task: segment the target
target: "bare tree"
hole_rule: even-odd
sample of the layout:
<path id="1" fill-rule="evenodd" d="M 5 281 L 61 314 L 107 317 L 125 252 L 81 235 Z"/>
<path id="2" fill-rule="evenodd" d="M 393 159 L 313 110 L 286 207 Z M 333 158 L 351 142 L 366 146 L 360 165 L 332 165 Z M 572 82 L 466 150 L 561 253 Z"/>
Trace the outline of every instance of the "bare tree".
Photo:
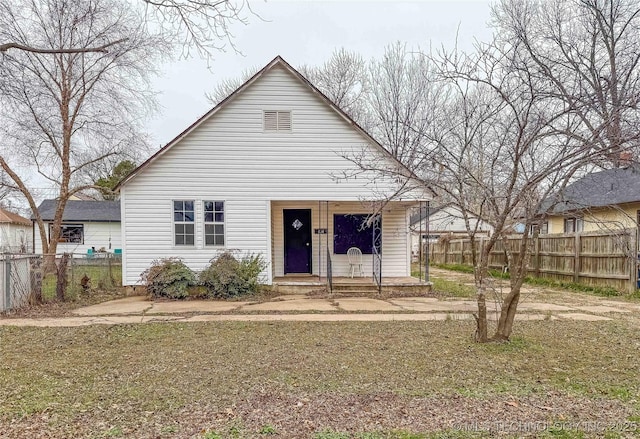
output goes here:
<path id="1" fill-rule="evenodd" d="M 640 137 L 640 37 L 640 4 L 634 0 L 552 0 L 542 3 L 529 0 L 502 0 L 493 7 L 493 20 L 501 42 L 510 45 L 517 44 L 527 55 L 530 74 L 538 78 L 543 91 L 561 101 L 580 117 L 582 125 L 571 134 L 584 144 L 607 152 L 604 158 L 615 165 L 620 165 L 621 152 L 630 151 L 637 157 L 637 148 Z"/>
<path id="2" fill-rule="evenodd" d="M 333 102 L 357 122 L 362 125 L 366 124 L 366 116 L 368 112 L 366 105 L 366 94 L 368 90 L 368 82 L 367 67 L 365 62 L 360 55 L 342 49 L 335 50 L 329 60 L 320 66 L 301 65 L 298 70 L 316 87 Z M 205 95 L 214 106 L 222 101 L 258 72 L 259 68 L 254 66 L 243 71 L 239 77 L 225 79 L 219 82 L 213 90 Z"/>
<path id="3" fill-rule="evenodd" d="M 366 96 L 371 91 L 366 63 L 360 55 L 342 48 L 334 51 L 328 61 L 320 66 L 312 66 L 304 65 L 299 68 L 300 72 L 336 105 L 343 110 L 353 119 L 363 127 L 368 128 L 368 110 L 366 102 Z"/>
<path id="4" fill-rule="evenodd" d="M 539 86 L 527 72 L 517 47 L 506 47 L 495 43 L 478 47 L 477 53 L 469 56 L 455 52 L 441 55 L 436 61 L 440 67 L 439 74 L 450 88 L 449 103 L 438 111 L 438 120 L 429 136 L 434 148 L 430 156 L 434 166 L 425 169 L 420 173 L 444 199 L 453 203 L 461 210 L 471 242 L 478 306 L 476 339 L 481 342 L 509 340 L 529 262 L 531 227 L 544 201 L 551 192 L 565 185 L 576 170 L 592 158 L 589 152 L 564 134 L 577 126 L 576 116 L 545 94 L 539 92 Z M 493 336 L 489 336 L 487 299 L 490 294 L 489 256 L 499 241 L 505 245 L 510 271 L 510 291 L 501 299 L 498 322 Z M 485 241 L 475 240 L 477 224 L 472 218 L 481 218 L 491 224 L 493 230 Z M 516 247 L 510 247 L 506 238 L 513 233 L 516 221 L 526 226 Z"/>
<path id="5" fill-rule="evenodd" d="M 0 2 L 0 26 L 2 38 L 26 45 L 36 43 L 38 47 L 57 49 L 61 47 L 96 47 L 100 42 L 127 39 L 106 52 L 77 52 L 40 55 L 24 51 L 5 52 L 0 65 L 0 105 L 3 123 L 1 134 L 3 141 L 0 151 L 0 166 L 27 200 L 40 230 L 43 252 L 50 255 L 56 252 L 64 208 L 69 197 L 94 184 L 85 171 L 98 163 L 137 149 L 145 142 L 140 135 L 141 119 L 153 101 L 148 82 L 150 64 L 168 47 L 161 34 L 154 35 L 145 30 L 143 18 L 131 10 L 127 4 L 113 0 L 99 0 L 79 2 L 68 0 L 50 0 L 44 4 L 25 0 L 21 2 Z M 58 203 L 49 240 L 43 222 L 37 210 L 34 182 L 29 174 L 34 167 L 40 177 L 56 187 Z M 29 20 L 17 20 L 17 16 L 29 16 Z"/>
<path id="6" fill-rule="evenodd" d="M 159 26 L 163 34 L 169 36 L 171 40 L 181 42 L 182 55 L 188 57 L 194 49 L 202 57 L 211 61 L 216 52 L 230 50 L 238 51 L 234 43 L 233 24 L 240 24 L 246 25 L 250 16 L 258 17 L 252 10 L 247 0 L 141 0 L 146 6 L 146 17 L 154 26 Z"/>
<path id="7" fill-rule="evenodd" d="M 257 73 L 259 69 L 254 66 L 244 70 L 239 77 L 231 78 L 226 78 L 219 82 L 211 92 L 207 92 L 205 96 L 212 105 L 217 105 L 225 99 L 240 87 L 248 80 Z"/>
<path id="8" fill-rule="evenodd" d="M 0 208 L 11 209 L 17 196 L 19 196 L 20 193 L 15 186 L 4 170 L 0 169 Z"/>
<path id="9" fill-rule="evenodd" d="M 233 38 L 232 25 L 237 24 L 247 24 L 250 16 L 256 16 L 251 9 L 248 1 L 242 0 L 140 0 L 138 6 L 125 2 L 121 6 L 138 9 L 142 15 L 152 34 L 163 34 L 166 39 L 180 45 L 184 57 L 190 56 L 192 50 L 196 50 L 199 55 L 211 61 L 216 51 L 231 49 L 237 51 Z M 114 39 L 97 39 L 92 46 L 74 44 L 73 42 L 57 42 L 53 44 L 35 40 L 14 39 L 12 35 L 0 33 L 0 53 L 11 51 L 23 51 L 36 54 L 49 54 L 106 53 L 115 49 L 129 39 L 128 35 L 119 36 Z M 18 10 L 9 8 L 12 2 L 8 0 L 3 0 L 0 4 L 1 9 L 7 14 L 6 19 L 23 19 L 29 18 Z M 47 2 L 31 0 L 26 11 L 46 7 Z"/>
<path id="10" fill-rule="evenodd" d="M 382 60 L 372 60 L 369 66 L 369 81 L 372 85 L 366 98 L 368 106 L 368 124 L 374 137 L 395 157 L 404 164 L 414 168 L 418 161 L 425 156 L 423 149 L 425 142 L 424 136 L 433 121 L 434 109 L 441 103 L 442 91 L 436 81 L 433 68 L 428 58 L 421 53 L 408 51 L 407 46 L 398 42 L 386 48 Z"/>
<path id="11" fill-rule="evenodd" d="M 637 37 L 640 7 L 631 1 L 557 0 L 551 3 L 504 0 L 495 9 L 496 37 L 491 43 L 477 46 L 475 55 L 467 55 L 456 50 L 429 57 L 426 66 L 435 67 L 444 88 L 426 86 L 426 96 L 439 94 L 442 99 L 430 99 L 439 104 L 415 108 L 400 101 L 385 108 L 403 108 L 405 119 L 382 116 L 379 125 L 392 134 L 380 137 L 384 144 L 442 197 L 444 202 L 451 202 L 461 209 L 471 239 L 476 235 L 474 217 L 489 222 L 495 231 L 481 243 L 472 239 L 478 307 L 476 337 L 480 342 L 509 340 L 520 299 L 521 286 L 527 273 L 533 227 L 553 204 L 553 194 L 563 189 L 577 173 L 597 163 L 627 161 L 629 156 L 619 152 L 636 151 L 639 133 L 638 118 L 640 43 Z M 501 300 L 495 332 L 490 337 L 487 307 L 489 289 L 489 254 L 500 241 L 505 245 L 510 271 L 510 290 Z M 353 159 L 364 169 L 374 169 L 384 176 L 398 171 L 381 167 L 361 155 Z M 516 222 L 525 228 L 516 245 L 508 245 L 507 238 Z M 382 104 L 401 86 L 381 94 L 381 99 L 369 108 L 375 111 L 386 107 Z M 391 128 L 409 126 L 411 137 L 398 136 Z M 388 70 L 392 79 L 402 77 L 402 70 Z M 433 75 L 415 82 L 434 85 Z"/>
<path id="12" fill-rule="evenodd" d="M 415 117 L 403 120 L 414 140 L 397 143 L 407 149 L 399 155 L 405 158 L 405 163 L 422 182 L 439 193 L 443 203 L 451 203 L 460 209 L 471 241 L 478 305 L 476 338 L 480 342 L 508 340 L 511 334 L 529 261 L 531 228 L 550 194 L 566 185 L 576 171 L 598 157 L 600 151 L 589 148 L 572 134 L 582 123 L 580 116 L 558 99 L 544 91 L 544 82 L 530 72 L 526 53 L 517 46 L 495 42 L 477 46 L 475 54 L 467 55 L 456 50 L 430 56 L 427 64 L 431 71 L 424 93 L 439 104 L 415 109 Z M 503 243 L 509 260 L 510 276 L 510 291 L 500 300 L 497 324 L 493 335 L 489 335 L 489 317 L 487 299 L 491 292 L 489 256 L 498 243 Z M 400 169 L 391 169 L 374 162 L 368 156 L 351 156 L 361 170 L 375 170 L 379 176 L 400 179 L 410 184 L 411 179 Z M 481 242 L 475 239 L 479 222 L 476 217 L 492 225 L 490 236 Z M 516 223 L 523 225 L 525 230 L 515 247 L 507 245 L 507 237 L 512 234 Z"/>

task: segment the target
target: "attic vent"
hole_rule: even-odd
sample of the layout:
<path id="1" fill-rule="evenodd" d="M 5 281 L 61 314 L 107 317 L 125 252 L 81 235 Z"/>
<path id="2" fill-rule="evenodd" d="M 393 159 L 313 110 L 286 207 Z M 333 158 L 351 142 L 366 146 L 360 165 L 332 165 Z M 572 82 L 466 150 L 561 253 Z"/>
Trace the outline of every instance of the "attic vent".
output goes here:
<path id="1" fill-rule="evenodd" d="M 291 131 L 291 111 L 285 111 L 265 110 L 264 113 L 264 131 Z"/>

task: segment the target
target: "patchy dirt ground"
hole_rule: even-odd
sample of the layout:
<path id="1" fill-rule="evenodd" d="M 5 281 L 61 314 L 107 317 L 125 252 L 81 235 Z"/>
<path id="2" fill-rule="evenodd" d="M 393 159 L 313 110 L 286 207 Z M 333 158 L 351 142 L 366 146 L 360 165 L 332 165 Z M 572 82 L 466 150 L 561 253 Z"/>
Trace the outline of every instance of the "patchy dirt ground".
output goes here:
<path id="1" fill-rule="evenodd" d="M 16 310 L 11 310 L 0 314 L 0 318 L 42 318 L 49 317 L 53 318 L 60 317 L 72 316 L 75 309 L 126 297 L 124 288 L 115 288 L 108 290 L 94 290 L 84 293 L 80 293 L 72 299 L 68 301 L 62 302 L 53 299 L 41 304 L 30 305 Z"/>
<path id="2" fill-rule="evenodd" d="M 640 368 L 637 361 L 640 344 L 638 329 L 623 320 L 594 322 L 558 321 L 518 322 L 512 343 L 481 345 L 471 342 L 472 321 L 408 322 L 227 322 L 97 326 L 74 328 L 0 327 L 0 438 L 217 438 L 253 438 L 270 436 L 319 439 L 353 437 L 358 439 L 504 436 L 557 437 L 547 429 L 574 428 L 579 432 L 570 437 L 603 437 L 607 428 L 608 438 L 625 437 L 640 419 Z"/>
<path id="3" fill-rule="evenodd" d="M 370 437 L 404 437 L 399 432 L 414 432 L 417 436 L 445 432 L 489 435 L 493 437 L 539 437 L 550 431 L 577 430 L 590 437 L 602 436 L 606 433 L 623 435 L 636 433 L 640 427 L 628 419 L 634 412 L 619 401 L 603 399 L 593 400 L 557 394 L 550 394 L 521 397 L 500 396 L 484 400 L 457 395 L 422 398 L 395 395 L 391 393 L 358 395 L 354 394 L 280 394 L 264 390 L 241 396 L 238 402 L 225 408 L 215 404 L 195 404 L 184 407 L 172 418 L 153 413 L 141 413 L 144 424 L 138 427 L 118 427 L 108 423 L 89 425 L 91 417 L 80 417 L 73 423 L 57 431 L 53 437 L 101 437 L 95 427 L 102 427 L 102 437 L 131 437 L 146 439 L 165 437 L 178 438 L 202 438 L 218 436 L 223 437 L 258 438 L 274 435 L 289 438 L 315 438 L 326 432 L 343 432 L 354 438 L 368 433 Z M 42 426 L 60 421 L 46 413 L 5 425 L 0 437 L 51 437 Z"/>

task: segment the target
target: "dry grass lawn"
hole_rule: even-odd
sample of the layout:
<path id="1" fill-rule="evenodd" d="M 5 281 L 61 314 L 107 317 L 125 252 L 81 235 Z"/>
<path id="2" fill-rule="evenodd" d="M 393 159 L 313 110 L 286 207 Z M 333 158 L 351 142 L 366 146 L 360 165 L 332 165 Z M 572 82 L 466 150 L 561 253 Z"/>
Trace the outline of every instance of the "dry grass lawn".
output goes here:
<path id="1" fill-rule="evenodd" d="M 640 422 L 640 334 L 631 321 L 577 322 L 565 321 L 519 322 L 513 342 L 501 345 L 479 345 L 471 342 L 473 322 L 402 322 L 153 324 L 70 328 L 0 328 L 0 437 L 15 438 L 249 438 L 268 437 L 325 439 L 348 438 L 522 437 L 626 437 L 635 433 L 636 422 Z"/>

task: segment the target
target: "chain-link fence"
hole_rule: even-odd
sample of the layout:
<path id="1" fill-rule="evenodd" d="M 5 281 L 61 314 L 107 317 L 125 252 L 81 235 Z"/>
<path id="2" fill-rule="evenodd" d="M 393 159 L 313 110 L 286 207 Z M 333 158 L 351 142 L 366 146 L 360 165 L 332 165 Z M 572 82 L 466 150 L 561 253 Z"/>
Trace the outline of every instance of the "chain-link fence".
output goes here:
<path id="1" fill-rule="evenodd" d="M 70 288 L 90 289 L 98 289 L 103 290 L 122 286 L 122 260 L 120 256 L 112 253 L 97 253 L 92 256 L 74 254 L 69 260 L 68 271 L 68 283 Z"/>
<path id="2" fill-rule="evenodd" d="M 41 267 L 42 257 L 38 255 L 10 254 L 4 254 L 0 256 L 0 312 L 17 309 L 26 305 L 30 302 L 40 289 L 41 285 Z"/>
<path id="3" fill-rule="evenodd" d="M 120 255 L 108 253 L 99 253 L 89 256 L 85 254 L 69 254 L 63 255 L 59 254 L 49 260 L 44 255 L 0 254 L 0 312 L 17 309 L 31 303 L 36 303 L 40 301 L 49 301 L 57 297 L 57 280 L 60 275 L 65 276 L 63 296 L 65 300 L 76 296 L 81 293 L 99 290 L 108 290 L 122 286 L 122 264 Z M 60 269 L 61 264 L 67 265 L 65 270 Z"/>
<path id="4" fill-rule="evenodd" d="M 111 289 L 122 286 L 122 262 L 120 256 L 107 252 L 90 255 L 66 253 L 56 255 L 57 272 L 48 271 L 44 276 L 42 286 L 42 296 L 44 300 L 49 300 L 56 296 L 57 279 L 61 274 L 66 277 L 65 297 L 74 296 L 83 292 Z M 61 272 L 59 264 L 66 264 L 66 271 Z"/>

